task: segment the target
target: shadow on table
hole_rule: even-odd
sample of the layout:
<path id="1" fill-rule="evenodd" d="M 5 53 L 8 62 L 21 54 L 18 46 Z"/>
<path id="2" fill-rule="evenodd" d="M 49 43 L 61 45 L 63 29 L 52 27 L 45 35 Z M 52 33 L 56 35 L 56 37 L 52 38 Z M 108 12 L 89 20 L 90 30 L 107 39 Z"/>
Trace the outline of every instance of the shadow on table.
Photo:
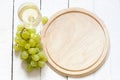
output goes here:
<path id="1" fill-rule="evenodd" d="M 34 69 L 33 71 L 29 72 L 28 72 L 24 69 L 26 69 L 26 65 L 23 61 L 21 64 L 22 68 L 22 70 L 23 68 L 26 74 L 29 78 L 34 77 L 40 76 L 40 69 Z"/>

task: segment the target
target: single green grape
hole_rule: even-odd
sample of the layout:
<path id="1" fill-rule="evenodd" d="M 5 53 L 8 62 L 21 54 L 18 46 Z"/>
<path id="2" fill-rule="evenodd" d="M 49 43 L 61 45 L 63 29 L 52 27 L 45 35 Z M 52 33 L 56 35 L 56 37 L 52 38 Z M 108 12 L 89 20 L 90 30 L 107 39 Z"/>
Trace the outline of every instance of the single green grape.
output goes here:
<path id="1" fill-rule="evenodd" d="M 30 33 L 36 33 L 36 29 L 35 28 L 31 28 L 30 31 Z"/>
<path id="2" fill-rule="evenodd" d="M 35 47 L 35 48 L 38 54 L 39 50 L 40 52 L 39 48 Z"/>
<path id="3" fill-rule="evenodd" d="M 19 31 L 16 32 L 16 37 L 21 37 L 21 34 L 20 36 L 21 32 Z"/>
<path id="4" fill-rule="evenodd" d="M 31 37 L 29 38 L 33 39 L 33 38 L 35 34 L 36 33 L 31 33 Z"/>
<path id="5" fill-rule="evenodd" d="M 20 56 L 22 60 L 26 60 L 27 59 L 29 55 L 27 51 L 23 51 Z"/>
<path id="6" fill-rule="evenodd" d="M 26 49 L 24 47 L 20 46 L 21 50 L 22 51 L 26 51 Z"/>
<path id="7" fill-rule="evenodd" d="M 40 58 L 45 56 L 46 55 L 42 52 L 44 51 L 40 51 L 38 54 L 38 55 Z"/>
<path id="8" fill-rule="evenodd" d="M 37 54 L 40 58 L 40 60 L 46 62 L 47 60 L 47 58 L 43 51 L 41 51 Z"/>
<path id="9" fill-rule="evenodd" d="M 39 43 L 36 45 L 37 49 L 38 47 L 41 51 L 43 47 L 42 48 L 42 43 Z"/>
<path id="10" fill-rule="evenodd" d="M 31 38 L 33 39 L 37 39 L 35 38 L 40 39 L 40 35 L 38 34 L 33 34 L 35 33 L 31 34 Z"/>
<path id="11" fill-rule="evenodd" d="M 30 39 L 29 42 L 29 43 L 31 47 L 35 47 L 36 45 L 36 41 L 34 39 Z"/>
<path id="12" fill-rule="evenodd" d="M 28 42 L 25 46 L 25 49 L 30 49 L 30 44 Z"/>
<path id="13" fill-rule="evenodd" d="M 19 46 L 17 45 L 19 44 L 15 44 L 14 47 L 15 51 L 20 51 L 21 50 Z"/>
<path id="14" fill-rule="evenodd" d="M 22 40 L 21 39 L 20 37 L 15 37 L 15 42 L 18 43 Z"/>
<path id="15" fill-rule="evenodd" d="M 43 61 L 38 61 L 38 66 L 41 68 L 45 66 L 45 62 Z"/>
<path id="16" fill-rule="evenodd" d="M 33 54 L 32 55 L 37 53 L 38 52 L 36 48 L 31 48 L 28 50 L 29 54 Z"/>
<path id="17" fill-rule="evenodd" d="M 38 43 L 40 42 L 40 35 L 38 34 L 37 33 L 34 40 Z"/>
<path id="18" fill-rule="evenodd" d="M 45 25 L 48 21 L 48 19 L 45 15 L 42 19 L 42 24 Z"/>
<path id="19" fill-rule="evenodd" d="M 14 47 L 15 51 L 24 51 L 26 49 L 20 45 L 16 43 L 13 47 Z"/>
<path id="20" fill-rule="evenodd" d="M 40 35 L 38 34 L 31 34 L 31 39 L 35 40 L 36 43 L 39 43 L 40 41 Z"/>
<path id="21" fill-rule="evenodd" d="M 32 60 L 30 63 L 31 66 L 33 67 L 37 67 L 37 62 Z"/>
<path id="22" fill-rule="evenodd" d="M 24 29 L 21 34 L 21 37 L 26 40 L 30 38 L 30 33 L 26 30 Z"/>
<path id="23" fill-rule="evenodd" d="M 26 60 L 27 64 L 31 64 L 30 63 L 32 59 L 31 55 L 30 54 Z"/>
<path id="24" fill-rule="evenodd" d="M 25 40 L 21 39 L 20 40 L 18 43 L 19 46 L 24 47 L 25 46 L 27 42 Z"/>
<path id="25" fill-rule="evenodd" d="M 41 62 L 42 61 L 46 62 L 47 61 L 47 57 L 45 56 L 41 58 Z"/>
<path id="26" fill-rule="evenodd" d="M 17 30 L 20 31 L 22 31 L 24 27 L 22 26 L 24 25 L 20 24 L 17 26 Z"/>
<path id="27" fill-rule="evenodd" d="M 34 55 L 32 55 L 32 60 L 35 61 L 39 61 L 40 57 L 36 54 Z"/>
<path id="28" fill-rule="evenodd" d="M 26 71 L 27 70 L 29 72 L 31 72 L 33 69 L 32 65 L 28 64 L 27 65 Z"/>

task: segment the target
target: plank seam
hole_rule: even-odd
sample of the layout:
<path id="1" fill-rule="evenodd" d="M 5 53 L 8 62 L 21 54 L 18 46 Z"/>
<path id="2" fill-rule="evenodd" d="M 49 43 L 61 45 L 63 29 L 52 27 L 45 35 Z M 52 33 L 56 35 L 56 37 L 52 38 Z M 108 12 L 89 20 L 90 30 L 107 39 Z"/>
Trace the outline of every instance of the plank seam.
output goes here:
<path id="1" fill-rule="evenodd" d="M 68 7 L 69 9 L 69 5 L 70 1 L 68 0 Z"/>
<path id="2" fill-rule="evenodd" d="M 95 14 L 95 1 L 93 0 L 93 11 Z"/>
<path id="3" fill-rule="evenodd" d="M 70 0 L 68 0 L 68 9 L 70 6 L 69 3 L 70 5 Z M 67 80 L 68 80 L 68 76 L 66 76 Z"/>
<path id="4" fill-rule="evenodd" d="M 13 5 L 12 9 L 13 7 L 12 16 L 12 51 L 11 58 L 12 56 L 11 61 L 11 80 L 13 80 L 13 47 L 14 43 L 13 45 L 14 37 L 14 2 L 16 1 L 13 0 Z"/>
<path id="5" fill-rule="evenodd" d="M 42 2 L 41 4 L 42 0 L 40 0 L 40 9 L 41 11 L 41 6 Z"/>

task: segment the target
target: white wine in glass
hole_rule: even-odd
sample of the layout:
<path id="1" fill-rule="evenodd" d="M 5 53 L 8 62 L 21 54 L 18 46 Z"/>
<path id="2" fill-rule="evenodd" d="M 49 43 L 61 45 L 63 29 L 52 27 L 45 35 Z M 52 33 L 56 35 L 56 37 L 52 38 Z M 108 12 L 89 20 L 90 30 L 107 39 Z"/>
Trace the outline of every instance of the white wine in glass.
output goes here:
<path id="1" fill-rule="evenodd" d="M 19 9 L 18 12 L 18 16 L 20 20 L 24 23 L 33 27 L 34 27 L 38 26 L 42 19 L 42 16 L 39 9 L 35 4 L 31 3 L 27 3 L 23 4 Z"/>

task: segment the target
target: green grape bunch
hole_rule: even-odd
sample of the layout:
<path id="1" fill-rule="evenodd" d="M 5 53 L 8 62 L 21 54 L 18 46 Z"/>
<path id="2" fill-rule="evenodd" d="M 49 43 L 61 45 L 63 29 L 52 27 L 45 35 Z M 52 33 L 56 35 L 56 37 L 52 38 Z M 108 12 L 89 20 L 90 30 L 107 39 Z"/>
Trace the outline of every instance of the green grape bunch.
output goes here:
<path id="1" fill-rule="evenodd" d="M 34 28 L 25 27 L 27 26 L 25 25 L 21 24 L 17 26 L 17 30 L 15 40 L 14 49 L 15 51 L 19 51 L 20 52 L 20 56 L 21 60 L 25 62 L 27 64 L 26 69 L 28 71 L 32 71 L 33 69 L 37 69 L 41 68 L 45 66 L 45 62 L 47 61 L 47 58 L 43 51 L 43 47 L 42 46 L 40 34 L 36 33 L 36 29 Z"/>

